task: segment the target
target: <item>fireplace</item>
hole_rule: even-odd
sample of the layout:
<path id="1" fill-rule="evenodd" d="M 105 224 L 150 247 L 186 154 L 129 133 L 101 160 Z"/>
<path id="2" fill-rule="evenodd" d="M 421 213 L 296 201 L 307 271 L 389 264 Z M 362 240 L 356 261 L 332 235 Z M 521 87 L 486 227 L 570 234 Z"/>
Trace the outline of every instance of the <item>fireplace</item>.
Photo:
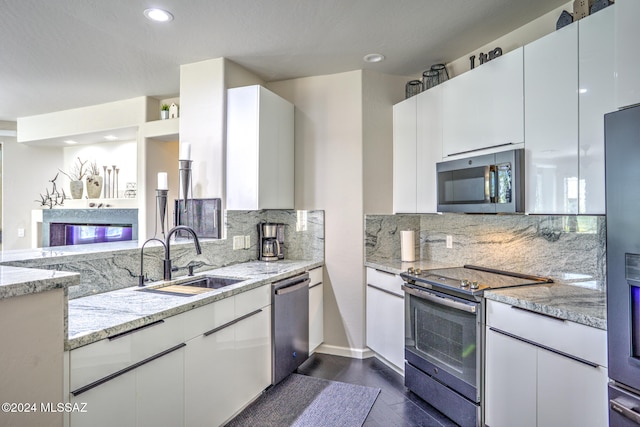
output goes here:
<path id="1" fill-rule="evenodd" d="M 78 245 L 86 244 L 138 240 L 138 209 L 53 209 L 51 210 L 43 210 L 42 235 L 42 247 L 55 246 Z"/>

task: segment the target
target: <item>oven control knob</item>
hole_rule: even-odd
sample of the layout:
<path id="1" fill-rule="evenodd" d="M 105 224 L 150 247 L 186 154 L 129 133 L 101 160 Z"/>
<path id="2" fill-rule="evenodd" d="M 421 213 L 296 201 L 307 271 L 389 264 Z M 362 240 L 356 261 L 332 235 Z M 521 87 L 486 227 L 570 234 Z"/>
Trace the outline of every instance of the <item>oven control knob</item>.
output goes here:
<path id="1" fill-rule="evenodd" d="M 477 281 L 473 281 L 472 283 L 471 281 L 470 288 L 473 289 L 478 289 L 479 287 L 479 283 Z"/>
<path id="2" fill-rule="evenodd" d="M 439 372 L 438 368 L 433 368 L 434 374 L 436 374 L 436 376 Z"/>
<path id="3" fill-rule="evenodd" d="M 414 274 L 415 271 L 413 267 L 409 267 L 407 271 L 408 274 Z"/>
<path id="4" fill-rule="evenodd" d="M 460 284 L 461 287 L 464 288 L 469 286 L 470 284 L 470 283 L 467 279 L 463 279 Z"/>
<path id="5" fill-rule="evenodd" d="M 416 268 L 415 270 L 415 274 L 418 275 L 420 275 L 422 272 L 420 268 Z"/>

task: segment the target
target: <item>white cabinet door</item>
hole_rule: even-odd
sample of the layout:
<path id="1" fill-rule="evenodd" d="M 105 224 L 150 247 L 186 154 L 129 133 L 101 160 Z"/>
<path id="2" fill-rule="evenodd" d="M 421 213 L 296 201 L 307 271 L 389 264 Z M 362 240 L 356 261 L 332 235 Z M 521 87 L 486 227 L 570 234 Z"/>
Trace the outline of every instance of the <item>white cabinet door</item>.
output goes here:
<path id="1" fill-rule="evenodd" d="M 208 335 L 201 335 L 188 341 L 185 353 L 185 426 L 216 426 L 220 425 L 230 418 L 234 412 L 233 408 L 236 401 L 232 392 L 236 380 L 234 367 L 236 363 L 235 356 L 235 330 L 233 325 Z"/>
<path id="2" fill-rule="evenodd" d="M 538 349 L 538 377 L 537 390 L 538 426 L 589 427 L 607 426 L 608 421 L 608 408 L 607 387 L 608 379 L 607 370 L 601 366 L 593 367 L 543 349 Z"/>
<path id="3" fill-rule="evenodd" d="M 445 157 L 485 148 L 511 143 L 520 143 L 524 141 L 523 66 L 523 49 L 518 48 L 444 83 L 443 84 L 443 153 Z"/>
<path id="4" fill-rule="evenodd" d="M 640 70 L 640 57 L 638 54 L 638 40 L 640 40 L 640 27 L 638 24 L 638 18 L 640 15 L 640 3 L 636 0 L 616 0 L 614 8 L 615 10 L 615 49 L 614 47 L 616 78 L 616 89 L 617 107 L 621 108 L 640 103 L 640 80 L 638 77 L 638 70 Z"/>
<path id="5" fill-rule="evenodd" d="M 185 348 L 183 347 L 160 357 L 136 369 L 136 410 L 137 426 L 141 427 L 166 425 L 178 427 L 184 425 L 184 358 Z"/>
<path id="6" fill-rule="evenodd" d="M 271 384 L 272 355 L 271 348 L 271 305 L 261 309 L 261 311 L 246 318 L 235 324 L 235 362 L 234 366 L 235 374 L 233 386 L 226 391 L 235 394 L 234 413 L 239 410 L 256 397 Z"/>
<path id="7" fill-rule="evenodd" d="M 537 349 L 533 346 L 493 331 L 487 327 L 486 341 L 485 418 L 486 425 L 493 427 L 510 427 L 514 426 L 525 427 L 535 427 L 537 418 L 536 412 L 537 354 Z"/>
<path id="8" fill-rule="evenodd" d="M 312 354 L 315 349 L 324 341 L 323 316 L 323 285 L 321 281 L 319 284 L 311 284 L 309 291 L 309 353 Z"/>
<path id="9" fill-rule="evenodd" d="M 578 21 L 579 45 L 579 158 L 580 195 L 579 214 L 605 214 L 604 137 L 604 114 L 616 110 L 614 80 L 614 7 L 610 7 Z"/>
<path id="10" fill-rule="evenodd" d="M 579 181 L 578 176 L 578 100 L 576 95 L 578 87 L 578 25 L 570 25 L 524 46 L 525 87 L 526 211 L 530 213 L 551 214 L 578 214 Z"/>
<path id="11" fill-rule="evenodd" d="M 261 86 L 248 86 L 228 90 L 227 95 L 227 208 L 234 210 L 279 209 L 293 209 L 294 187 L 294 130 L 293 126 L 294 116 L 294 108 L 292 104 Z"/>
<path id="12" fill-rule="evenodd" d="M 416 213 L 416 185 L 417 181 L 416 168 L 416 162 L 417 154 L 416 150 L 417 124 L 416 120 L 417 96 L 414 96 L 393 106 L 393 207 L 394 213 Z"/>
<path id="13" fill-rule="evenodd" d="M 366 327 L 367 346 L 399 369 L 403 370 L 404 362 L 404 298 L 370 284 L 367 286 Z"/>
<path id="14" fill-rule="evenodd" d="M 436 86 L 416 96 L 417 102 L 416 174 L 416 213 L 437 213 L 437 184 L 436 163 L 442 160 L 442 96 L 443 90 L 442 86 Z"/>
<path id="15" fill-rule="evenodd" d="M 110 380 L 77 396 L 71 396 L 70 403 L 78 403 L 82 408 L 82 404 L 86 403 L 86 412 L 71 412 L 70 417 L 70 427 L 97 427 L 136 426 L 136 373 L 132 371 Z"/>

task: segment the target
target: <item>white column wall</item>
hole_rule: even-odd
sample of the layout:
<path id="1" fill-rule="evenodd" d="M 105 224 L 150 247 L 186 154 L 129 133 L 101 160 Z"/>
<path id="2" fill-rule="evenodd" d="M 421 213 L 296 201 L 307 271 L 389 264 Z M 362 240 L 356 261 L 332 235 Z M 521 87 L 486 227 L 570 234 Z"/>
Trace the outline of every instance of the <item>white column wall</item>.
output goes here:
<path id="1" fill-rule="evenodd" d="M 363 139 L 362 70 L 343 73 L 268 83 L 268 88 L 296 105 L 295 120 L 295 209 L 325 209 L 325 286 L 324 291 L 325 351 L 359 357 L 365 352 L 364 324 L 363 211 Z"/>

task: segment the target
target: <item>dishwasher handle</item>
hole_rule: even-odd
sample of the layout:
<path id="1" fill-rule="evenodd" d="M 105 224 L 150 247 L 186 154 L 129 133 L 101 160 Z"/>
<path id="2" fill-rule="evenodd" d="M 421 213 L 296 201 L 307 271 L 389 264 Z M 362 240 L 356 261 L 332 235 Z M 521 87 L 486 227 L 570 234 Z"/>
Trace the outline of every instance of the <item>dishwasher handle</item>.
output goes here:
<path id="1" fill-rule="evenodd" d="M 280 295 L 287 294 L 290 292 L 294 292 L 306 286 L 308 287 L 311 280 L 309 278 L 309 273 L 304 273 L 287 279 L 281 280 L 273 284 L 273 291 L 276 295 Z"/>

